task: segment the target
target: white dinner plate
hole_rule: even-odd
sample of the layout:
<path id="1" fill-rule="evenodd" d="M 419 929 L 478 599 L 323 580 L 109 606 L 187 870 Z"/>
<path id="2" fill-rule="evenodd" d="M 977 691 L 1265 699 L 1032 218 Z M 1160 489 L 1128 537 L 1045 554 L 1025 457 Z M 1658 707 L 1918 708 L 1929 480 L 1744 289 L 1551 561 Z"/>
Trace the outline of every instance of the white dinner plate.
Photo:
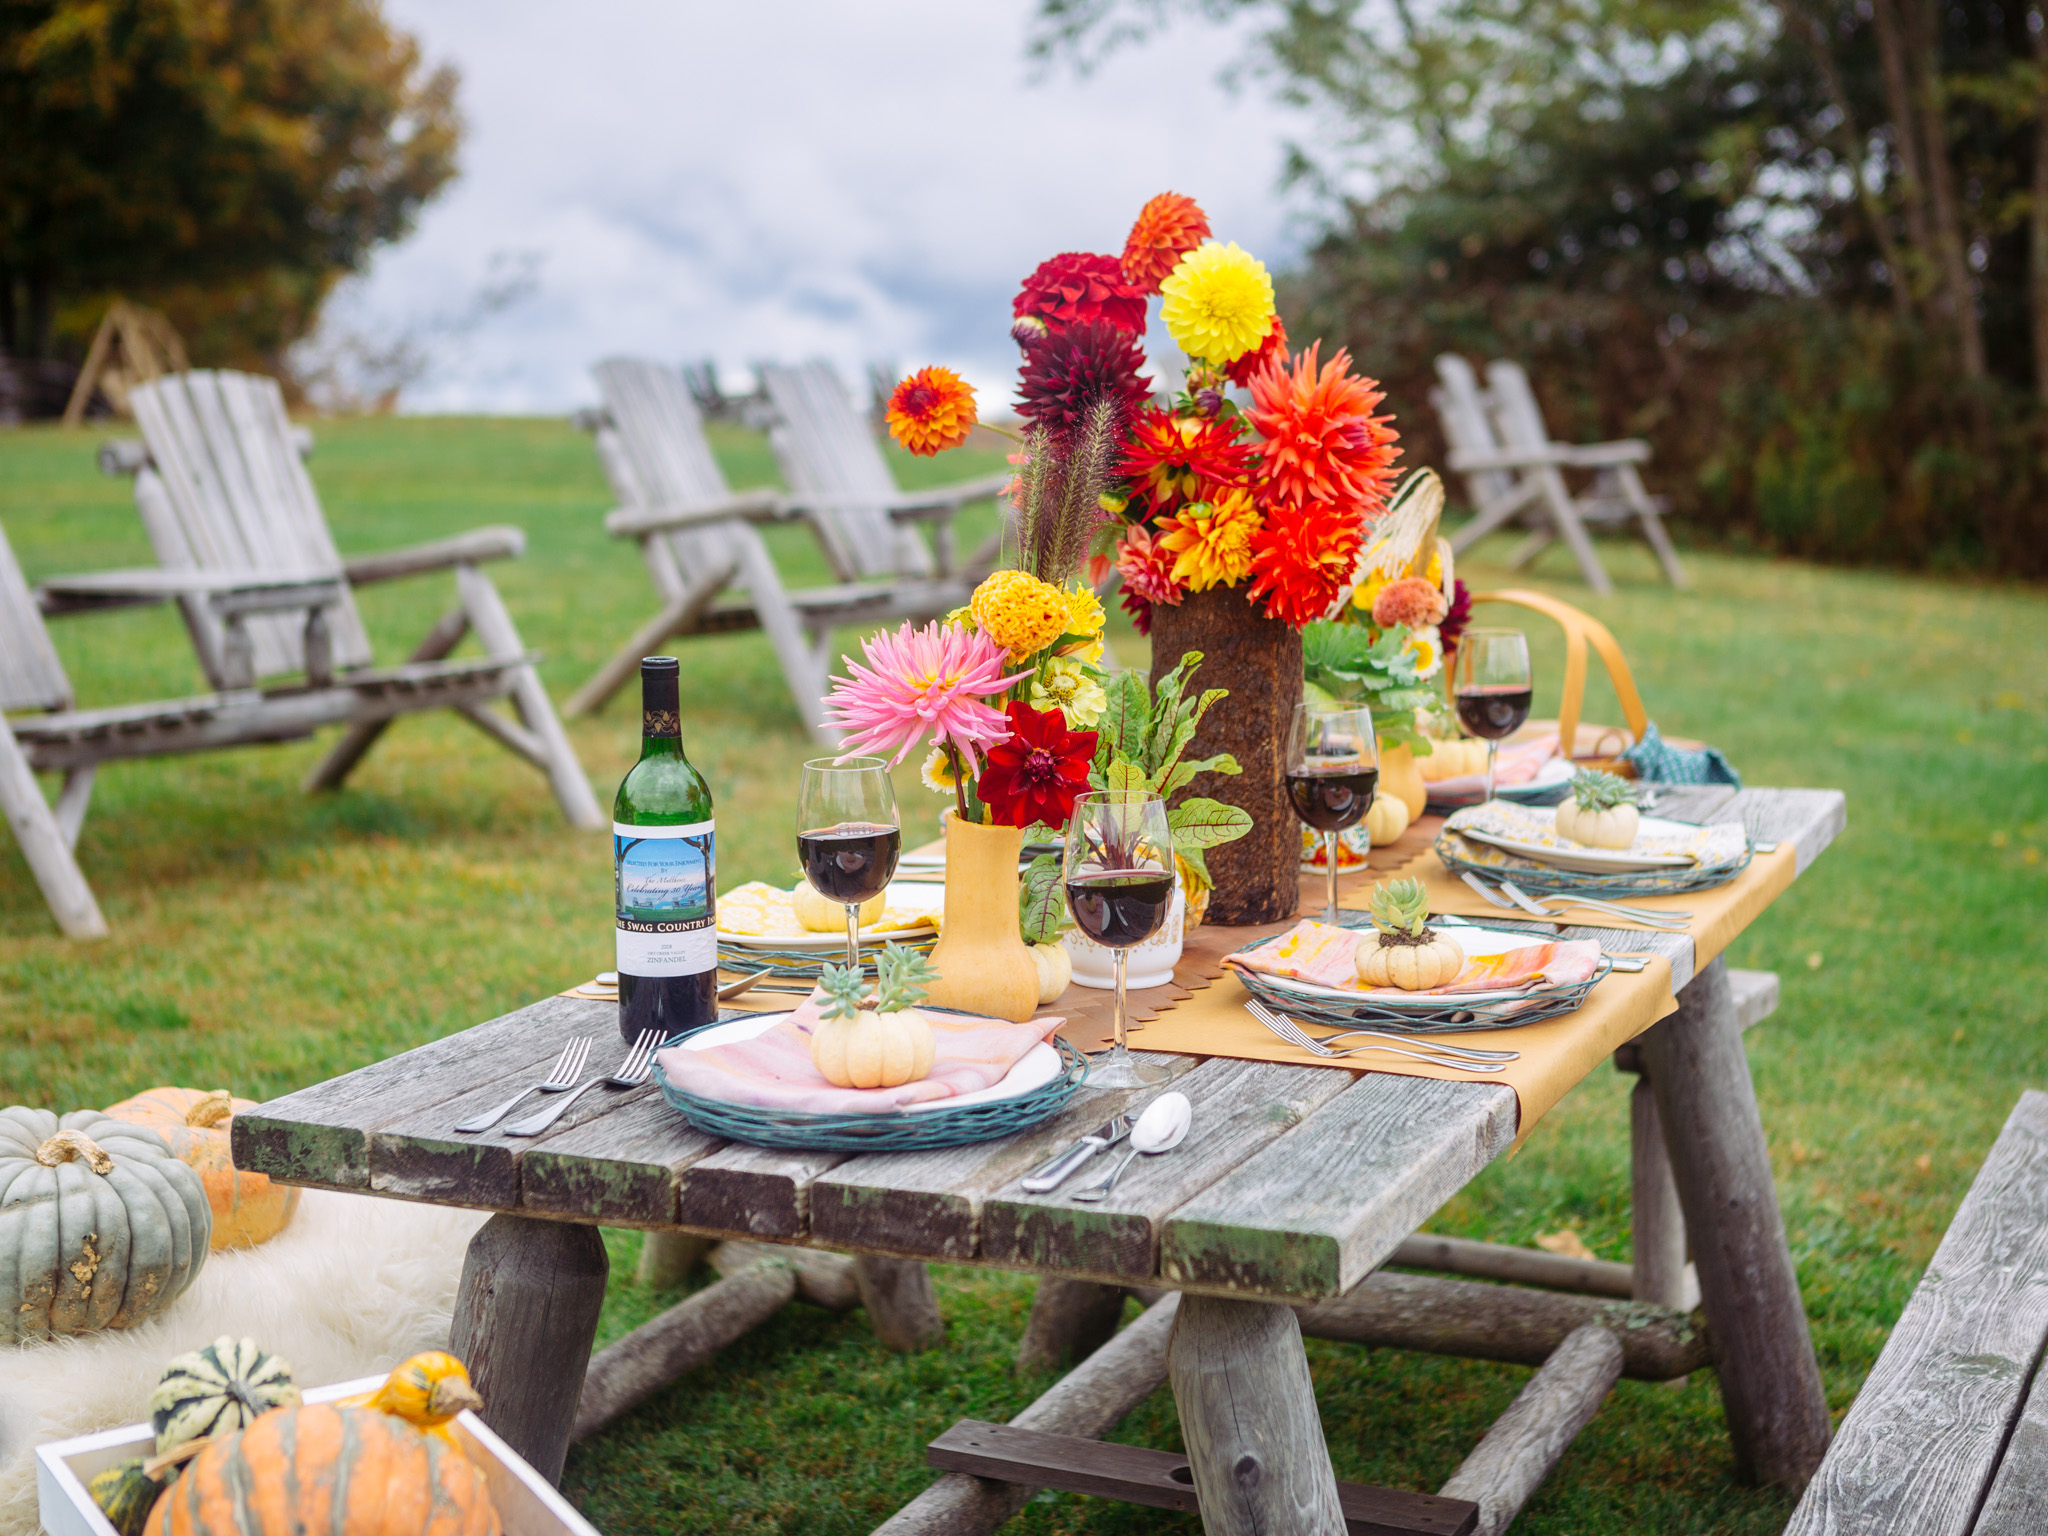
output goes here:
<path id="1" fill-rule="evenodd" d="M 1058 1076 L 1063 1069 L 1059 1052 L 1051 1043 L 1042 1041 L 1017 1060 L 1004 1078 L 986 1088 L 965 1094 L 906 1105 L 904 1113 L 958 1108 L 1022 1097 L 1044 1086 Z M 690 1036 L 680 1048 L 695 1051 L 748 1039 L 765 1033 L 791 1016 L 787 1011 L 716 1025 Z"/>
<path id="2" fill-rule="evenodd" d="M 1636 842 L 1631 849 L 1609 850 L 1572 845 L 1561 848 L 1465 826 L 1456 829 L 1460 835 L 1547 866 L 1578 873 L 1601 874 L 1641 872 L 1691 867 L 1698 861 L 1689 856 L 1638 851 L 1646 833 L 1680 837 L 1698 834 L 1698 827 L 1649 817 L 1640 817 Z M 1523 808 L 1531 815 L 1554 823 L 1555 808 Z"/>
<path id="3" fill-rule="evenodd" d="M 1500 989 L 1465 993 L 1423 995 L 1392 989 L 1357 990 L 1333 988 L 1262 972 L 1261 981 L 1316 1001 L 1372 1002 L 1375 1006 L 1436 1012 L 1449 1005 L 1511 999 L 1522 995 L 1523 989 Z M 1545 937 L 1483 928 L 1460 924 L 1450 929 L 1468 959 L 1510 952 L 1556 941 Z"/>

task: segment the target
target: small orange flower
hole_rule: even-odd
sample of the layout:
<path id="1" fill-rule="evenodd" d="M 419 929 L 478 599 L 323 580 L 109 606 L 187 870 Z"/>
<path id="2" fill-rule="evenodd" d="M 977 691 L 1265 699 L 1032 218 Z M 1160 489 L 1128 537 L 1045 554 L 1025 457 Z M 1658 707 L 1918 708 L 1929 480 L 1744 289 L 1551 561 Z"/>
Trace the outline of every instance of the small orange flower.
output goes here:
<path id="1" fill-rule="evenodd" d="M 890 432 L 897 442 L 916 456 L 931 456 L 964 443 L 978 419 L 973 389 L 952 370 L 933 365 L 916 371 L 897 385 L 890 398 L 886 414 Z"/>
<path id="2" fill-rule="evenodd" d="M 1205 214 L 1190 197 L 1168 191 L 1152 198 L 1144 206 L 1130 232 L 1120 261 L 1126 280 L 1147 293 L 1156 293 L 1186 253 L 1198 247 L 1212 232 Z"/>

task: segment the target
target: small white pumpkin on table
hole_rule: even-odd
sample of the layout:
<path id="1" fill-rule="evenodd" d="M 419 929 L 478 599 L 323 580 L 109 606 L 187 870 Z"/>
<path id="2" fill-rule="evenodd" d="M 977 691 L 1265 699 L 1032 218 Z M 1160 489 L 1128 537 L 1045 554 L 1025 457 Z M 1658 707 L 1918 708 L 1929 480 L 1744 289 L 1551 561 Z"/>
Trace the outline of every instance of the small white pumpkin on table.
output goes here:
<path id="1" fill-rule="evenodd" d="M 1427 990 L 1451 983 L 1465 966 L 1465 955 L 1457 940 L 1428 927 L 1428 894 L 1421 880 L 1410 878 L 1381 883 L 1372 893 L 1369 914 L 1375 931 L 1361 936 L 1356 953 L 1357 975 L 1366 986 L 1413 991 Z"/>
<path id="2" fill-rule="evenodd" d="M 799 880 L 792 892 L 792 906 L 797 920 L 806 931 L 842 934 L 846 931 L 846 905 L 821 894 L 806 880 Z M 886 891 L 862 904 L 859 910 L 859 923 L 864 929 L 882 918 L 886 903 Z"/>
<path id="3" fill-rule="evenodd" d="M 1573 776 L 1570 796 L 1556 808 L 1555 829 L 1559 836 L 1587 847 L 1602 849 L 1627 849 L 1635 842 L 1639 824 L 1634 788 L 1627 780 L 1603 771 L 1582 769 Z"/>
<path id="4" fill-rule="evenodd" d="M 826 995 L 822 1020 L 811 1039 L 811 1062 L 828 1081 L 840 1088 L 891 1088 L 922 1079 L 931 1070 L 936 1043 L 929 1025 L 916 1009 L 936 974 L 926 954 L 889 943 L 876 955 L 877 986 L 874 998 L 866 997 L 862 972 L 828 963 L 821 971 L 820 988 Z"/>

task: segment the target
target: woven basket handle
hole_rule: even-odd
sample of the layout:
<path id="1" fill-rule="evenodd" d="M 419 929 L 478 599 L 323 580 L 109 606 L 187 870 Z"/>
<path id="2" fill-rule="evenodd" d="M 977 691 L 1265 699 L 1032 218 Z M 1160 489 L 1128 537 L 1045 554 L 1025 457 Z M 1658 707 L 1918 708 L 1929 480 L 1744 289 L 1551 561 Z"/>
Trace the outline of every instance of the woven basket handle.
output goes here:
<path id="1" fill-rule="evenodd" d="M 1583 708 L 1589 642 L 1601 658 L 1615 690 L 1634 741 L 1641 741 L 1648 719 L 1626 660 L 1610 631 L 1590 614 L 1546 594 L 1522 588 L 1475 594 L 1472 603 L 1501 602 L 1529 609 L 1552 618 L 1564 629 L 1567 645 L 1566 667 L 1558 720 L 1560 751 L 1568 759 L 1576 755 L 1576 734 Z"/>

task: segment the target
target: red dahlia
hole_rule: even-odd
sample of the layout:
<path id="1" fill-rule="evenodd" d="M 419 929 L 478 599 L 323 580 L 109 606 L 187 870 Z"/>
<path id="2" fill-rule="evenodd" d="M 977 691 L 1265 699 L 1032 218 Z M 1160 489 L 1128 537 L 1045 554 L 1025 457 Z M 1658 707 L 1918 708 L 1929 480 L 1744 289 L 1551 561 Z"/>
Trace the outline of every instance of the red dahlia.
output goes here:
<path id="1" fill-rule="evenodd" d="M 1279 317 L 1275 315 L 1265 340 L 1257 347 L 1247 352 L 1226 367 L 1225 372 L 1232 383 L 1242 387 L 1249 385 L 1254 375 L 1270 363 L 1278 359 L 1284 364 L 1288 354 L 1286 330 Z"/>
<path id="2" fill-rule="evenodd" d="M 975 786 L 979 796 L 990 808 L 995 824 L 1024 827 L 1039 823 L 1059 828 L 1070 818 L 1076 798 L 1089 791 L 1088 774 L 1097 746 L 1097 731 L 1069 731 L 1059 710 L 1040 711 L 1015 700 L 1007 706 L 1011 738 L 987 750 L 988 763 Z"/>
<path id="3" fill-rule="evenodd" d="M 1150 393 L 1150 381 L 1139 373 L 1146 359 L 1135 337 L 1106 323 L 1089 323 L 1052 333 L 1027 352 L 1020 373 L 1020 414 L 1027 422 L 1063 435 L 1079 429 L 1096 403 L 1108 399 L 1116 401 L 1125 420 L 1144 404 Z"/>
<path id="4" fill-rule="evenodd" d="M 1105 255 L 1069 252 L 1049 258 L 1027 277 L 1012 306 L 1016 318 L 1039 317 L 1053 333 L 1081 324 L 1106 323 L 1131 334 L 1143 333 L 1146 321 L 1146 292 L 1126 280 L 1118 260 Z"/>
<path id="5" fill-rule="evenodd" d="M 1178 417 L 1154 406 L 1143 411 L 1133 424 L 1118 471 L 1132 480 L 1132 495 L 1144 498 L 1151 516 L 1168 516 L 1187 500 L 1196 496 L 1202 483 L 1227 487 L 1248 487 L 1258 447 L 1254 442 L 1239 442 L 1240 419 Z"/>

